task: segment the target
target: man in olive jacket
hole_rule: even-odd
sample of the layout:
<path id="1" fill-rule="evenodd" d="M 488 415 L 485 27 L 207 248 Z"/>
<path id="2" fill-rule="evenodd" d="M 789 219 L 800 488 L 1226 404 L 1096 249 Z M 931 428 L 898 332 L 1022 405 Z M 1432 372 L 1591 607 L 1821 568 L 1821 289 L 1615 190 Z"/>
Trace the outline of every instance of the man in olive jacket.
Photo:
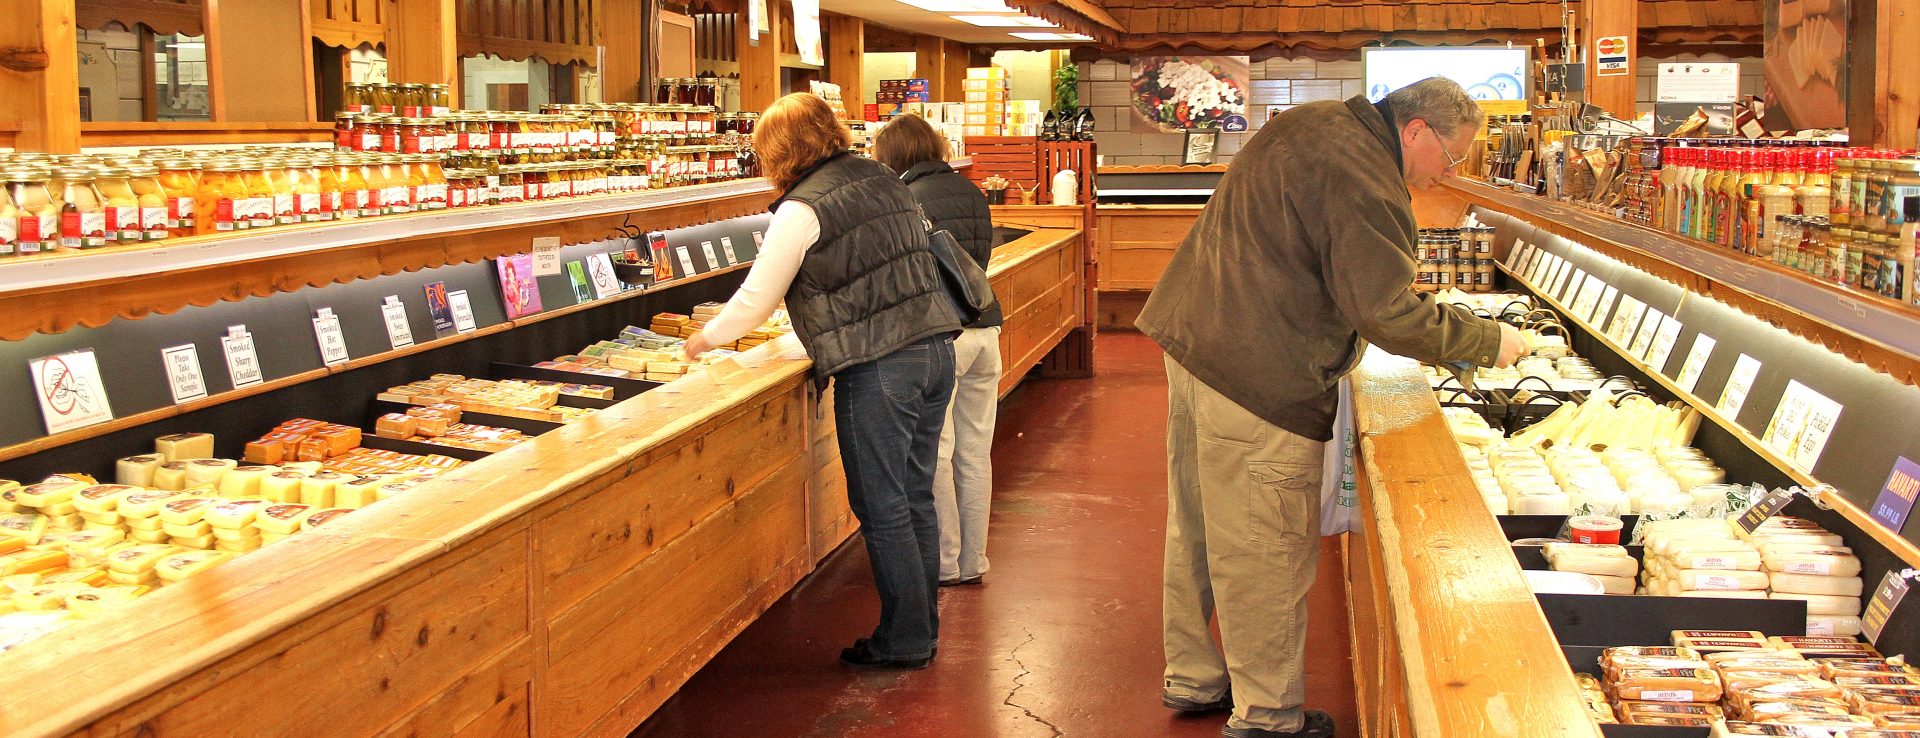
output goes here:
<path id="1" fill-rule="evenodd" d="M 1305 599 L 1317 567 L 1323 454 L 1338 406 L 1337 382 L 1356 365 L 1368 342 L 1423 361 L 1508 366 L 1525 350 L 1518 331 L 1413 292 L 1415 225 L 1409 189 L 1441 183 L 1464 159 L 1485 117 L 1457 83 L 1433 77 L 1392 93 L 1378 105 L 1361 98 L 1303 105 L 1268 121 L 1237 156 L 1155 288 L 1136 324 L 1164 348 L 1169 382 L 1169 499 L 1164 588 L 1165 705 L 1184 712 L 1234 709 L 1223 733 L 1229 737 L 1331 736 L 1332 723 L 1325 713 L 1304 710 Z M 1217 612 L 1225 654 L 1215 647 L 1207 623 Z"/>

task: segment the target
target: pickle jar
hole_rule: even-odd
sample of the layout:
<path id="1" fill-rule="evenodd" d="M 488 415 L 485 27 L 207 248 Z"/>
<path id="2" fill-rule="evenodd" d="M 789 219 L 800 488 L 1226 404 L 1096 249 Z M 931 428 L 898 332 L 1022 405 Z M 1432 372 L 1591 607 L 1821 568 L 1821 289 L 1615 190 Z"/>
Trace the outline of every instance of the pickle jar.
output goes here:
<path id="1" fill-rule="evenodd" d="M 53 171 L 52 189 L 57 193 L 61 203 L 59 234 L 60 248 L 98 248 L 107 244 L 107 216 L 105 202 L 97 187 L 95 169 L 77 166 L 65 166 Z"/>
<path id="2" fill-rule="evenodd" d="M 7 171 L 3 175 L 9 198 L 19 216 L 14 230 L 17 241 L 16 254 L 29 255 L 56 249 L 59 243 L 62 202 L 50 185 L 50 171 L 21 166 Z"/>
<path id="3" fill-rule="evenodd" d="M 381 114 L 393 114 L 397 112 L 399 91 L 398 86 L 388 83 L 373 83 L 371 87 L 372 113 Z"/>
<path id="4" fill-rule="evenodd" d="M 168 209 L 169 192 L 161 181 L 159 169 L 154 165 L 142 163 L 127 164 L 129 182 L 138 202 L 140 227 L 143 240 L 152 241 L 164 240 L 169 236 Z"/>
<path id="5" fill-rule="evenodd" d="M 424 93 L 424 85 L 413 83 L 405 83 L 397 85 L 395 114 L 404 118 L 416 118 L 421 116 Z"/>
<path id="6" fill-rule="evenodd" d="M 436 83 L 424 85 L 424 92 L 427 114 L 433 116 L 445 116 L 451 112 L 451 89 L 449 84 Z"/>
<path id="7" fill-rule="evenodd" d="M 372 112 L 372 93 L 368 84 L 350 84 L 345 87 L 343 99 L 342 113 L 365 113 Z"/>
<path id="8" fill-rule="evenodd" d="M 106 239 L 109 243 L 118 242 L 134 243 L 142 240 L 144 232 L 141 226 L 139 197 L 134 191 L 131 183 L 129 170 L 115 165 L 95 169 L 95 185 L 106 208 Z"/>
<path id="9" fill-rule="evenodd" d="M 159 173 L 159 180 L 167 195 L 166 225 L 170 234 L 176 237 L 196 233 L 196 200 L 200 176 L 200 165 L 188 159 L 162 159 L 157 162 Z"/>
<path id="10" fill-rule="evenodd" d="M 526 176 L 517 169 L 503 169 L 498 176 L 497 199 L 498 204 L 510 204 L 524 202 L 527 198 Z"/>

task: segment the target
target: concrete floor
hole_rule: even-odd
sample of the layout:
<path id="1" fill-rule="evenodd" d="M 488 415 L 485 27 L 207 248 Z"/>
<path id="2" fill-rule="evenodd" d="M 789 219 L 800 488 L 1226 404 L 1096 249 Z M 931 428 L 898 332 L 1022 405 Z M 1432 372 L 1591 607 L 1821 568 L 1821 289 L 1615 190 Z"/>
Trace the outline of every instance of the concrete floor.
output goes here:
<path id="1" fill-rule="evenodd" d="M 683 738 L 729 735 L 782 736 L 1218 736 L 1226 716 L 1182 717 L 1160 706 L 1160 587 L 1165 505 L 1165 379 L 1158 347 L 1137 332 L 1100 335 L 1095 379 L 1032 379 L 1003 403 L 995 446 L 996 490 L 989 544 L 991 570 L 983 587 L 943 588 L 940 654 L 933 667 L 917 672 L 851 672 L 836 661 L 838 650 L 871 630 L 878 608 L 863 547 L 852 541 L 736 639 L 632 736 L 639 738 Z M 1344 736 L 1356 735 L 1338 549 L 1322 553 L 1322 580 L 1311 599 L 1314 647 L 1308 665 L 1308 705 L 1334 713 Z"/>

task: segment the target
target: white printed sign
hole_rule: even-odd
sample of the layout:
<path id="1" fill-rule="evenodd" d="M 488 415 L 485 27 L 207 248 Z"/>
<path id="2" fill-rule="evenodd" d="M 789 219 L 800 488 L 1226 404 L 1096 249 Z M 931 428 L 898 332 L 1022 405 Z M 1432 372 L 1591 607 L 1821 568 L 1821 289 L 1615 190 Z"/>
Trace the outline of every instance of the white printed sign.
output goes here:
<path id="1" fill-rule="evenodd" d="M 533 249 L 532 260 L 533 272 L 535 276 L 557 275 L 561 274 L 561 242 L 557 237 L 542 237 L 533 239 Z"/>
<path id="2" fill-rule="evenodd" d="M 1663 370 L 1683 329 L 1683 325 L 1677 320 L 1671 316 L 1667 316 L 1658 328 L 1652 348 L 1647 358 L 1647 363 L 1656 373 Z"/>
<path id="3" fill-rule="evenodd" d="M 230 327 L 227 335 L 221 338 L 223 350 L 233 387 L 240 388 L 256 385 L 264 381 L 263 373 L 251 335 L 242 324 Z"/>
<path id="4" fill-rule="evenodd" d="M 700 247 L 705 258 L 709 266 L 715 268 L 722 266 L 720 262 L 712 241 L 701 241 Z"/>
<path id="5" fill-rule="evenodd" d="M 324 365 L 332 366 L 344 363 L 350 359 L 339 319 L 330 308 L 321 308 L 312 320 Z"/>
<path id="6" fill-rule="evenodd" d="M 192 343 L 162 349 L 162 357 L 168 376 L 170 390 L 174 403 L 178 404 L 207 397 L 208 393 L 200 363 L 197 356 L 197 347 Z"/>
<path id="7" fill-rule="evenodd" d="M 1715 408 L 1729 417 L 1737 416 L 1743 406 L 1762 367 L 1761 361 L 1749 355 L 1742 354 L 1738 359 L 1719 400 Z"/>
<path id="8" fill-rule="evenodd" d="M 1631 327 L 1638 324 L 1647 305 L 1630 295 L 1621 299 L 1621 305 L 1616 311 L 1606 330 L 1606 334 L 1614 340 L 1616 344 L 1625 345 L 1630 339 L 1630 333 Z"/>
<path id="9" fill-rule="evenodd" d="M 383 318 L 392 348 L 399 349 L 412 346 L 414 342 L 405 307 L 400 301 L 397 295 L 391 295 L 386 297 L 381 307 Z"/>
<path id="10" fill-rule="evenodd" d="M 40 406 L 48 433 L 55 434 L 108 421 L 113 417 L 94 353 L 91 348 L 79 351 L 34 359 L 29 362 L 35 394 Z"/>
<path id="11" fill-rule="evenodd" d="M 726 264 L 730 266 L 740 263 L 739 259 L 730 237 L 723 237 L 720 239 L 721 249 L 725 257 Z"/>
<path id="12" fill-rule="evenodd" d="M 1648 353 L 1654 342 L 1657 328 L 1666 317 L 1662 312 L 1656 309 L 1648 308 L 1644 319 L 1633 333 L 1629 347 L 1629 351 L 1632 356 L 1643 359 L 1647 357 Z"/>
<path id="13" fill-rule="evenodd" d="M 1703 333 L 1698 334 L 1687 358 L 1684 363 L 1676 380 L 1681 389 L 1691 393 L 1694 389 L 1717 343 L 1716 339 Z"/>
<path id="14" fill-rule="evenodd" d="M 448 301 L 453 317 L 457 333 L 466 333 L 478 329 L 468 294 L 464 289 L 447 293 Z"/>

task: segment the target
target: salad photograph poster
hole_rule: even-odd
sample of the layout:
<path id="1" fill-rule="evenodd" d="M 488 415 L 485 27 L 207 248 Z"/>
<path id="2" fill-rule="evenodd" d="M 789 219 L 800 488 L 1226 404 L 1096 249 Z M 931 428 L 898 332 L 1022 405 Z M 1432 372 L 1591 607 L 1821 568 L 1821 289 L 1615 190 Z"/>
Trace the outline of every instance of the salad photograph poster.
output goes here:
<path id="1" fill-rule="evenodd" d="M 1227 131 L 1247 131 L 1247 107 L 1251 89 L 1249 58 L 1242 56 L 1166 56 L 1162 57 L 1135 57 L 1131 64 L 1132 128 L 1134 132 L 1181 132 L 1197 128 L 1215 128 Z"/>

